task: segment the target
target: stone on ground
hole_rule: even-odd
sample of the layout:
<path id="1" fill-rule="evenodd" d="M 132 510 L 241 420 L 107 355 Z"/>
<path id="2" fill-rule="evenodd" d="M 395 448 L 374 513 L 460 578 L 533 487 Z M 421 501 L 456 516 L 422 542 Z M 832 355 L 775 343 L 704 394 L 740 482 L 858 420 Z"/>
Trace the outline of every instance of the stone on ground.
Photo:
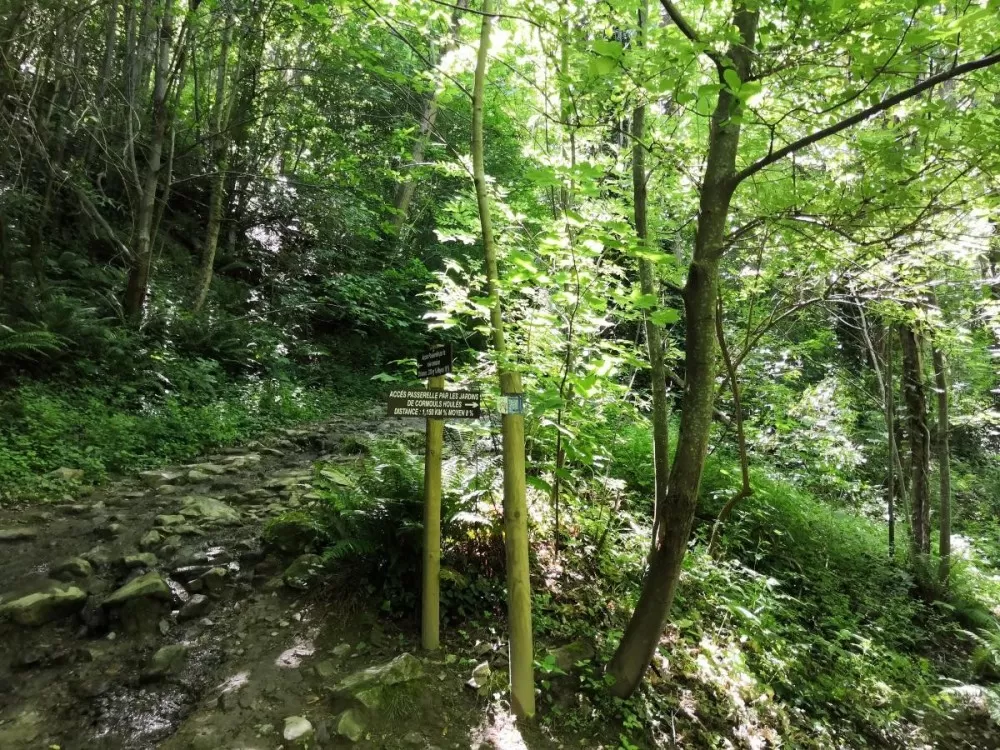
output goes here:
<path id="1" fill-rule="evenodd" d="M 202 594 L 194 594 L 181 608 L 178 613 L 178 619 L 182 621 L 201 617 L 208 613 L 211 606 L 211 602 L 208 597 Z"/>
<path id="2" fill-rule="evenodd" d="M 209 497 L 191 496 L 184 499 L 182 508 L 178 512 L 183 516 L 196 520 L 222 525 L 235 525 L 240 523 L 240 516 L 239 512 L 224 502 Z"/>
<path id="3" fill-rule="evenodd" d="M 363 715 L 356 709 L 349 709 L 340 714 L 337 720 L 336 728 L 337 733 L 353 742 L 357 742 L 363 737 L 365 729 L 365 724 Z"/>
<path id="4" fill-rule="evenodd" d="M 79 557 L 74 557 L 65 560 L 53 566 L 50 570 L 50 575 L 56 579 L 66 581 L 76 578 L 86 578 L 92 575 L 93 569 L 91 563 L 84 559 Z"/>
<path id="5" fill-rule="evenodd" d="M 285 718 L 284 722 L 283 735 L 284 740 L 291 742 L 303 742 L 313 735 L 314 729 L 310 721 L 304 717 L 300 716 L 291 716 Z"/>
<path id="6" fill-rule="evenodd" d="M 183 476 L 181 472 L 174 471 L 154 470 L 144 471 L 139 474 L 140 479 L 148 486 L 152 488 L 158 488 L 164 485 L 170 484 Z"/>
<path id="7" fill-rule="evenodd" d="M 61 587 L 54 586 L 48 590 L 27 595 L 11 601 L 0 606 L 0 620 L 7 616 L 16 623 L 25 626 L 40 626 L 52 621 L 74 614 L 82 609 L 87 599 L 87 594 L 79 588 L 73 586 Z"/>
<path id="8" fill-rule="evenodd" d="M 476 690 L 481 691 L 487 688 L 492 672 L 488 662 L 484 661 L 479 664 L 473 669 L 471 677 L 466 683 L 467 686 Z"/>
<path id="9" fill-rule="evenodd" d="M 379 708 L 386 688 L 418 679 L 423 676 L 423 666 L 419 659 L 408 653 L 403 653 L 391 661 L 384 664 L 372 666 L 349 675 L 333 688 L 333 693 L 338 696 L 353 699 L 372 709 Z"/>
<path id="10" fill-rule="evenodd" d="M 183 667 L 187 654 L 187 647 L 181 644 L 174 644 L 163 647 L 156 651 L 149 664 L 142 676 L 146 680 L 153 680 L 170 675 L 177 674 Z"/>
<path id="11" fill-rule="evenodd" d="M 159 531 L 152 529 L 142 536 L 139 542 L 140 549 L 147 550 L 158 547 L 163 542 L 163 536 Z"/>
<path id="12" fill-rule="evenodd" d="M 0 542 L 10 542 L 31 540 L 37 537 L 38 533 L 37 529 L 29 527 L 17 527 L 15 528 L 0 528 Z"/>
<path id="13" fill-rule="evenodd" d="M 551 651 L 556 666 L 561 670 L 568 673 L 574 670 L 578 662 L 591 660 L 595 657 L 596 653 L 593 645 L 584 640 L 577 640 Z"/>
<path id="14" fill-rule="evenodd" d="M 307 590 L 316 580 L 322 571 L 324 565 L 322 557 L 312 554 L 305 554 L 297 558 L 286 570 L 283 577 L 284 585 L 297 590 Z"/>
<path id="15" fill-rule="evenodd" d="M 171 589 L 162 576 L 155 571 L 151 571 L 130 581 L 111 594 L 104 602 L 105 606 L 121 605 L 133 599 L 150 598 L 165 601 L 170 601 L 172 597 Z"/>
<path id="16" fill-rule="evenodd" d="M 127 555 L 122 558 L 122 562 L 125 567 L 129 569 L 139 568 L 143 567 L 151 569 L 155 568 L 158 562 L 157 556 L 150 552 L 144 552 L 130 555 Z"/>

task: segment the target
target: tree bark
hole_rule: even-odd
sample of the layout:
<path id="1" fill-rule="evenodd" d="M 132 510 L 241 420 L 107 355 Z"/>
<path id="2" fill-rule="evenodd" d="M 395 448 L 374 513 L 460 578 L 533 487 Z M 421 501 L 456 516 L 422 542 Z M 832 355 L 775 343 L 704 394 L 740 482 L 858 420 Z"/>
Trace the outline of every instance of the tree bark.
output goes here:
<path id="1" fill-rule="evenodd" d="M 895 558 L 895 465 L 898 460 L 895 436 L 895 409 L 893 383 L 893 339 L 891 326 L 885 325 L 885 375 L 883 390 L 885 417 L 887 432 L 886 499 L 887 505 L 888 537 L 888 546 L 890 559 Z"/>
<path id="2" fill-rule="evenodd" d="M 903 358 L 903 380 L 904 400 L 907 406 L 907 421 L 910 450 L 911 489 L 910 493 L 911 509 L 911 546 L 916 562 L 930 553 L 929 459 L 930 453 L 930 434 L 927 422 L 926 390 L 923 375 L 922 356 L 916 334 L 911 326 L 901 326 L 900 330 Z"/>
<path id="3" fill-rule="evenodd" d="M 151 232 L 164 143 L 169 115 L 167 104 L 168 82 L 170 67 L 170 53 L 173 36 L 173 0 L 164 0 L 159 34 L 152 100 L 152 113 L 151 136 L 148 157 L 141 184 L 139 207 L 136 220 L 137 228 L 137 239 L 127 283 L 124 302 L 125 316 L 136 325 L 142 320 L 149 284 L 152 256 L 152 239 Z"/>
<path id="4" fill-rule="evenodd" d="M 616 679 L 611 691 L 622 698 L 631 695 L 640 682 L 657 647 L 676 589 L 694 517 L 712 421 L 717 353 L 715 324 L 719 264 L 724 248 L 726 227 L 731 199 L 736 186 L 736 159 L 740 134 L 740 101 L 725 87 L 720 91 L 711 122 L 707 160 L 701 195 L 694 251 L 684 291 L 686 322 L 685 359 L 687 376 L 681 411 L 679 436 L 661 525 L 665 526 L 662 541 L 653 552 L 638 603 L 607 671 Z M 759 12 L 739 6 L 733 20 L 742 40 L 729 48 L 727 56 L 741 80 L 749 80 Z"/>
<path id="5" fill-rule="evenodd" d="M 512 710 L 518 717 L 527 718 L 535 714 L 531 604 L 525 473 L 524 421 L 522 413 L 505 413 L 502 418 L 505 540 L 508 594 L 511 701 Z M 473 172 L 487 273 L 493 348 L 497 359 L 502 394 L 520 396 L 522 392 L 520 377 L 508 361 L 505 343 L 496 246 L 493 232 L 484 163 L 483 112 L 487 62 L 493 11 L 493 0 L 484 0 L 482 7 L 483 16 L 474 82 L 472 112 L 472 150 Z"/>
<path id="6" fill-rule="evenodd" d="M 211 124 L 213 136 L 213 162 L 214 170 L 211 180 L 208 220 L 192 305 L 192 312 L 198 313 L 205 303 L 214 273 L 214 265 L 226 196 L 229 140 L 227 132 L 230 108 L 227 99 L 228 60 L 230 49 L 234 19 L 229 15 L 225 21 L 218 65 L 213 116 Z"/>
<path id="7" fill-rule="evenodd" d="M 667 377 L 660 329 L 652 319 L 650 309 L 644 312 L 644 323 L 651 374 L 654 492 L 652 507 L 653 515 L 650 554 L 652 555 L 662 542 L 665 531 L 662 520 L 666 512 L 667 492 L 669 477 L 669 419 L 666 384 Z M 645 250 L 648 240 L 647 201 L 647 182 L 644 144 L 646 107 L 644 103 L 634 109 L 631 123 L 633 206 L 635 230 L 640 251 Z M 654 266 L 650 260 L 640 256 L 639 263 L 640 289 L 643 295 L 652 295 L 659 299 Z M 648 3 L 642 2 L 639 9 L 637 46 L 643 46 L 648 12 Z"/>
<path id="8" fill-rule="evenodd" d="M 935 373 L 938 417 L 937 434 L 940 490 L 939 507 L 939 579 L 946 584 L 950 573 L 951 539 L 951 494 L 949 428 L 949 388 L 945 355 L 936 345 L 933 350 L 933 361 Z"/>

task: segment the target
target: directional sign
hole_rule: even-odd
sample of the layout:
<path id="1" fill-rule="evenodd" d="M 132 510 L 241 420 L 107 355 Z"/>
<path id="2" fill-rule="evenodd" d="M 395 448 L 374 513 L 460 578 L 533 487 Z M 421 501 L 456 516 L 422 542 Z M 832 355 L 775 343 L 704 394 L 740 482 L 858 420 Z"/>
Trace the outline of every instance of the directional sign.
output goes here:
<path id="1" fill-rule="evenodd" d="M 393 390 L 389 392 L 387 416 L 406 417 L 423 417 L 453 419 L 475 419 L 481 416 L 480 392 L 476 391 Z"/>
<path id="2" fill-rule="evenodd" d="M 418 377 L 422 378 L 426 378 L 444 375 L 452 371 L 452 361 L 453 357 L 451 344 L 447 343 L 436 347 L 422 354 L 418 359 Z"/>

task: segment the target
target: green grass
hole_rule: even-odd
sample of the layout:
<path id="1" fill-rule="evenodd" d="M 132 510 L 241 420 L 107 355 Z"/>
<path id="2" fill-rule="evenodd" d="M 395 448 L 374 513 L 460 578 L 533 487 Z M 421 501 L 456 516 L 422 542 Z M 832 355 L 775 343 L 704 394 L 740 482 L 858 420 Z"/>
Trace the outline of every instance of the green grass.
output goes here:
<path id="1" fill-rule="evenodd" d="M 83 484 L 99 483 L 113 475 L 185 460 L 217 448 L 260 438 L 282 427 L 342 414 L 356 406 L 357 398 L 339 395 L 351 389 L 303 385 L 291 380 L 278 378 L 215 383 L 212 389 L 184 399 L 173 395 L 136 396 L 120 385 L 65 386 L 53 383 L 26 383 L 9 389 L 0 400 L 0 501 L 25 500 L 54 495 L 72 488 L 64 482 L 45 475 L 60 467 L 84 470 Z"/>

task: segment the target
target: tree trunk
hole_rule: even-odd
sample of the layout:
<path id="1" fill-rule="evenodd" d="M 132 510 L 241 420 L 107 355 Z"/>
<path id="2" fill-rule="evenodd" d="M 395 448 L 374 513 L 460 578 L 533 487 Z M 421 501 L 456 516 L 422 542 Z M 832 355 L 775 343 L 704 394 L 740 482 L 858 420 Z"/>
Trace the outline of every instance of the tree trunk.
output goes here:
<path id="1" fill-rule="evenodd" d="M 951 539 L 951 493 L 949 431 L 949 391 L 946 360 L 942 351 L 935 346 L 933 350 L 933 360 L 936 384 L 938 421 L 937 432 L 940 491 L 939 522 L 939 579 L 946 584 L 950 571 Z"/>
<path id="2" fill-rule="evenodd" d="M 152 102 L 152 120 L 150 146 L 141 184 L 139 206 L 136 220 L 137 226 L 137 240 L 129 273 L 124 303 L 125 316 L 133 323 L 141 323 L 148 289 L 152 257 L 152 242 L 151 231 L 163 149 L 169 115 L 167 104 L 168 82 L 173 31 L 173 0 L 165 0 L 159 34 L 157 59 L 155 69 Z"/>
<path id="3" fill-rule="evenodd" d="M 435 82 L 435 88 L 428 96 L 425 102 L 419 125 L 418 137 L 414 143 L 411 158 L 412 165 L 415 169 L 422 163 L 438 113 L 438 89 Z M 416 182 L 412 177 L 408 176 L 398 185 L 394 202 L 394 214 L 392 218 L 393 234 L 398 235 L 406 221 L 408 210 L 416 189 Z M 458 44 L 460 28 L 460 12 L 468 7 L 468 0 L 457 0 L 452 18 L 450 39 L 441 53 L 442 57 Z"/>
<path id="4" fill-rule="evenodd" d="M 644 312 L 644 324 L 651 370 L 654 493 L 652 506 L 653 518 L 650 552 L 651 556 L 662 543 L 665 530 L 662 522 L 666 509 L 669 474 L 668 434 L 669 420 L 666 383 L 667 377 L 660 329 L 652 319 L 650 309 Z M 633 204 L 635 229 L 640 251 L 645 250 L 648 240 L 647 203 L 647 179 L 645 167 L 645 148 L 644 144 L 646 107 L 644 103 L 634 109 L 631 123 Z M 639 256 L 640 289 L 643 295 L 659 296 L 654 267 L 650 259 Z M 639 8 L 637 46 L 643 45 L 649 5 L 644 1 Z"/>
<path id="5" fill-rule="evenodd" d="M 524 422 L 522 413 L 505 413 L 502 418 L 505 540 L 507 570 L 511 697 L 512 709 L 519 718 L 533 717 L 535 710 L 533 672 L 533 653 L 525 472 Z M 506 355 L 496 247 L 493 233 L 484 164 L 483 116 L 485 81 L 493 11 L 493 0 L 484 0 L 482 7 L 483 17 L 473 91 L 472 150 L 473 174 L 479 212 L 487 273 L 493 348 L 497 359 L 502 394 L 521 396 L 522 390 L 519 374 L 513 370 Z"/>
<path id="6" fill-rule="evenodd" d="M 893 339 L 891 326 L 887 325 L 885 329 L 885 377 L 883 387 L 884 406 L 887 435 L 887 461 L 886 470 L 887 474 L 886 489 L 888 532 L 888 544 L 890 560 L 895 557 L 895 464 L 898 459 L 895 437 L 895 411 L 893 381 Z"/>
<path id="7" fill-rule="evenodd" d="M 661 524 L 664 528 L 662 541 L 653 552 L 640 597 L 608 671 L 616 679 L 611 691 L 622 698 L 631 695 L 640 682 L 657 647 L 675 593 L 695 512 L 712 420 L 715 391 L 716 351 L 715 317 L 720 265 L 731 198 L 737 183 L 735 166 L 740 134 L 740 102 L 727 88 L 722 88 L 712 117 L 706 167 L 700 198 L 700 206 L 693 257 L 684 290 L 686 322 L 685 346 L 686 384 L 681 406 L 680 431 Z M 735 12 L 734 21 L 742 41 L 731 46 L 727 55 L 740 79 L 748 81 L 759 13 L 741 6 Z"/>
<path id="8" fill-rule="evenodd" d="M 208 294 L 213 276 L 216 251 L 221 227 L 226 196 L 229 138 L 225 131 L 229 121 L 226 89 L 228 70 L 228 62 L 233 26 L 233 19 L 230 15 L 225 21 L 218 64 L 213 117 L 211 124 L 214 146 L 214 171 L 211 180 L 208 220 L 191 310 L 196 313 L 202 309 Z"/>
<path id="9" fill-rule="evenodd" d="M 929 483 L 930 434 L 927 422 L 926 390 L 923 377 L 922 359 L 918 340 L 914 331 L 910 326 L 902 326 L 900 330 L 903 358 L 903 381 L 904 399 L 907 406 L 907 419 L 910 448 L 911 489 L 910 493 L 911 509 L 911 544 L 915 562 L 930 553 L 930 516 Z"/>

